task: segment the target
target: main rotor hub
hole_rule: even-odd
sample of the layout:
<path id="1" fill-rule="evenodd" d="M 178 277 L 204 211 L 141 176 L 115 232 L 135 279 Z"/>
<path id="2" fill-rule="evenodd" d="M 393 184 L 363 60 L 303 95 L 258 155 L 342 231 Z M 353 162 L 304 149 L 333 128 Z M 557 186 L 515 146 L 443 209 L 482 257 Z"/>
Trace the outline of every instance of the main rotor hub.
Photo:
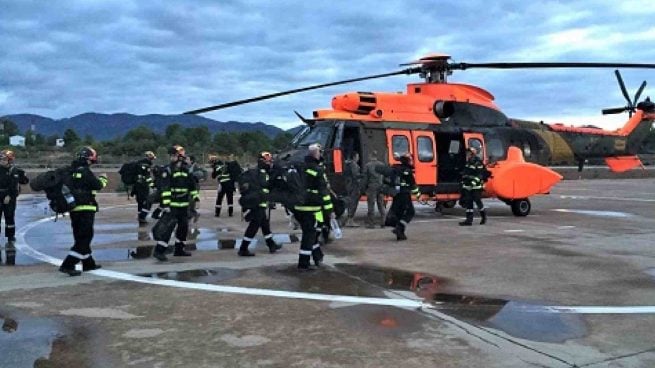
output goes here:
<path id="1" fill-rule="evenodd" d="M 420 77 L 424 79 L 426 83 L 447 83 L 447 76 L 453 74 L 448 60 L 452 58 L 446 54 L 429 54 L 417 60 L 400 65 L 419 65 L 420 69 L 419 73 Z"/>

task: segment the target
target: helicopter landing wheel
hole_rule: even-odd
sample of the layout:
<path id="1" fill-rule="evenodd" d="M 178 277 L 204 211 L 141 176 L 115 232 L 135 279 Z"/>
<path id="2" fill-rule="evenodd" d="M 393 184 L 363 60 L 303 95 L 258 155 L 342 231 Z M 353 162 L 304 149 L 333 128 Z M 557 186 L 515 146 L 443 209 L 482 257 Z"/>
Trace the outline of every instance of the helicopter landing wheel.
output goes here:
<path id="1" fill-rule="evenodd" d="M 442 206 L 445 208 L 454 208 L 456 204 L 456 201 L 452 200 L 450 201 L 448 201 L 442 202 Z"/>
<path id="2" fill-rule="evenodd" d="M 531 208 L 531 204 L 529 200 L 530 199 L 524 198 L 526 199 L 522 199 L 512 200 L 510 206 L 511 204 L 512 213 L 516 216 L 522 217 L 527 216 L 530 212 Z"/>

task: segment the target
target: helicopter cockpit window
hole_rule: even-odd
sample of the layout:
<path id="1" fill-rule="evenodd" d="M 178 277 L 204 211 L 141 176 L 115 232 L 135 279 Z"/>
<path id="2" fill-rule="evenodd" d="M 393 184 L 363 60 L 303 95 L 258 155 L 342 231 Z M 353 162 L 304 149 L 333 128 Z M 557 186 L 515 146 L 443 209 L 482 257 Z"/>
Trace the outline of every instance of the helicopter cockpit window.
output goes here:
<path id="1" fill-rule="evenodd" d="M 410 152 L 409 146 L 409 142 L 406 136 L 393 135 L 392 140 L 392 146 L 393 156 L 395 157 L 399 157 L 406 153 Z"/>
<path id="2" fill-rule="evenodd" d="M 303 137 L 298 140 L 297 146 L 308 146 L 315 143 L 318 143 L 325 147 L 327 143 L 329 137 L 333 129 L 333 126 L 315 126 L 310 128 L 310 131 L 306 133 Z"/>
<path id="3" fill-rule="evenodd" d="M 434 160 L 434 156 L 432 140 L 428 137 L 420 136 L 417 138 L 417 142 L 418 160 L 421 162 L 430 162 Z"/>
<path id="4" fill-rule="evenodd" d="M 310 127 L 306 125 L 302 127 L 301 127 L 295 135 L 290 142 L 291 146 L 297 146 L 300 140 L 310 131 Z"/>
<path id="5" fill-rule="evenodd" d="M 523 154 L 525 158 L 529 158 L 531 155 L 531 147 L 529 143 L 527 142 L 526 141 L 523 145 Z"/>

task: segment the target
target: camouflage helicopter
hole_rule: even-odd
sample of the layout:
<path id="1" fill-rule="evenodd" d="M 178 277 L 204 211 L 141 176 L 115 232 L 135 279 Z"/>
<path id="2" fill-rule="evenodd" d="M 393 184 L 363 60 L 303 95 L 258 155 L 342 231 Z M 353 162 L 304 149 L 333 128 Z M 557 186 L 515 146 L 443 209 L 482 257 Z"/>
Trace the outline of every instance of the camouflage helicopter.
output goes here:
<path id="1" fill-rule="evenodd" d="M 184 114 L 197 114 L 321 88 L 404 74 L 419 74 L 424 80 L 420 83 L 407 84 L 406 93 L 374 92 L 350 92 L 332 97 L 332 108 L 315 110 L 311 119 L 295 113 L 306 125 L 294 137 L 288 150 L 279 154 L 277 159 L 283 163 L 301 160 L 309 144 L 320 143 L 324 147 L 327 171 L 333 189 L 339 194 L 346 193 L 343 175 L 344 160 L 357 151 L 363 166 L 372 151 L 376 150 L 387 164 L 398 164 L 400 155 L 409 152 L 414 158 L 416 178 L 421 198 L 435 200 L 438 207 L 452 208 L 460 196 L 460 181 L 467 148 L 474 147 L 492 174 L 484 189 L 484 196 L 497 198 L 509 205 L 516 216 L 527 216 L 531 209 L 530 196 L 548 193 L 563 177 L 546 166 L 566 162 L 578 162 L 580 170 L 586 159 L 603 158 L 612 171 L 621 172 L 641 165 L 637 151 L 655 121 L 655 104 L 648 99 L 638 102 L 646 84 L 645 80 L 631 100 L 619 71 L 615 71 L 622 93 L 627 101 L 626 106 L 601 110 L 603 114 L 629 113 L 629 119 L 621 129 L 610 131 L 591 126 L 574 127 L 508 118 L 494 102 L 494 95 L 478 86 L 448 82 L 448 77 L 455 71 L 477 68 L 496 69 L 553 68 L 655 68 L 655 64 L 624 63 L 563 62 L 460 63 L 451 63 L 449 55 L 433 54 L 405 64 L 407 68 L 397 71 L 305 87 L 231 102 L 189 111 Z"/>

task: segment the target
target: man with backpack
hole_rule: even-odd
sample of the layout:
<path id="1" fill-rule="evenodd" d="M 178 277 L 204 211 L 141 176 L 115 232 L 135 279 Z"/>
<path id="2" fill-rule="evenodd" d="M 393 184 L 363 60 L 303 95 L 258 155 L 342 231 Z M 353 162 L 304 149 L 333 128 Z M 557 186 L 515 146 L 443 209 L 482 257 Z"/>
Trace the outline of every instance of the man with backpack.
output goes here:
<path id="1" fill-rule="evenodd" d="M 238 252 L 238 256 L 254 256 L 255 254 L 249 251 L 248 247 L 253 240 L 260 227 L 270 253 L 274 253 L 282 247 L 274 241 L 270 226 L 270 220 L 267 213 L 269 200 L 270 186 L 270 172 L 273 165 L 273 156 L 268 152 L 261 152 L 258 158 L 257 167 L 249 170 L 243 174 L 239 183 L 241 195 L 239 203 L 242 207 L 244 218 L 248 223 L 245 233 Z"/>
<path id="2" fill-rule="evenodd" d="M 313 144 L 309 146 L 307 157 L 305 157 L 303 174 L 305 185 L 305 194 L 303 202 L 295 206 L 294 215 L 301 225 L 302 233 L 301 245 L 299 255 L 298 267 L 299 271 L 308 271 L 312 269 L 309 261 L 313 259 L 316 266 L 319 266 L 323 259 L 323 253 L 321 249 L 319 241 L 320 229 L 320 224 L 325 222 L 323 216 L 324 196 L 328 191 L 327 183 L 325 177 L 324 172 L 320 164 L 321 152 L 321 148 L 320 144 Z"/>
<path id="3" fill-rule="evenodd" d="M 0 151 L 0 219 L 4 214 L 5 222 L 5 235 L 8 239 L 6 244 L 8 263 L 9 263 L 10 254 L 15 248 L 15 219 L 16 201 L 20 191 L 19 184 L 26 184 L 30 181 L 26 176 L 24 171 L 18 168 L 13 164 L 15 157 L 14 151 L 9 150 Z"/>
<path id="4" fill-rule="evenodd" d="M 94 224 L 95 214 L 98 210 L 98 204 L 95 198 L 95 192 L 105 187 L 108 182 L 106 173 L 96 177 L 90 169 L 90 165 L 97 163 L 97 152 L 92 148 L 87 146 L 82 148 L 78 153 L 76 160 L 72 162 L 70 169 L 71 175 L 66 181 L 65 188 L 69 188 L 73 196 L 75 205 L 70 211 L 71 225 L 73 232 L 74 244 L 58 270 L 71 276 L 78 276 L 82 273 L 75 269 L 75 265 L 81 261 L 83 271 L 89 271 L 101 268 L 93 259 L 90 246 L 94 233 Z"/>
<path id="5" fill-rule="evenodd" d="M 217 197 L 215 207 L 215 217 L 219 217 L 222 209 L 223 198 L 225 197 L 227 202 L 228 212 L 229 217 L 233 217 L 233 198 L 236 187 L 236 184 L 242 171 L 241 167 L 232 154 L 230 154 L 228 160 L 223 161 L 214 156 L 209 160 L 213 167 L 212 176 L 213 179 L 217 179 L 219 186 L 218 185 Z"/>
<path id="6" fill-rule="evenodd" d="M 160 261 L 167 261 L 166 252 L 170 238 L 175 228 L 175 241 L 174 256 L 188 256 L 192 255 L 184 250 L 189 228 L 189 207 L 191 202 L 200 198 L 196 182 L 188 167 L 184 148 L 178 144 L 169 148 L 170 164 L 160 172 L 161 194 L 160 208 L 156 211 L 162 215 L 157 215 L 158 221 L 153 228 L 152 232 L 154 238 L 157 242 L 152 256 Z"/>
<path id="7" fill-rule="evenodd" d="M 151 171 L 154 160 L 156 160 L 156 156 L 153 151 L 146 151 L 143 159 L 135 162 L 135 178 L 131 193 L 131 195 L 136 196 L 138 215 L 138 221 L 140 226 L 147 225 L 147 217 L 150 212 L 152 204 L 149 197 L 152 190 L 154 190 L 154 182 Z"/>

